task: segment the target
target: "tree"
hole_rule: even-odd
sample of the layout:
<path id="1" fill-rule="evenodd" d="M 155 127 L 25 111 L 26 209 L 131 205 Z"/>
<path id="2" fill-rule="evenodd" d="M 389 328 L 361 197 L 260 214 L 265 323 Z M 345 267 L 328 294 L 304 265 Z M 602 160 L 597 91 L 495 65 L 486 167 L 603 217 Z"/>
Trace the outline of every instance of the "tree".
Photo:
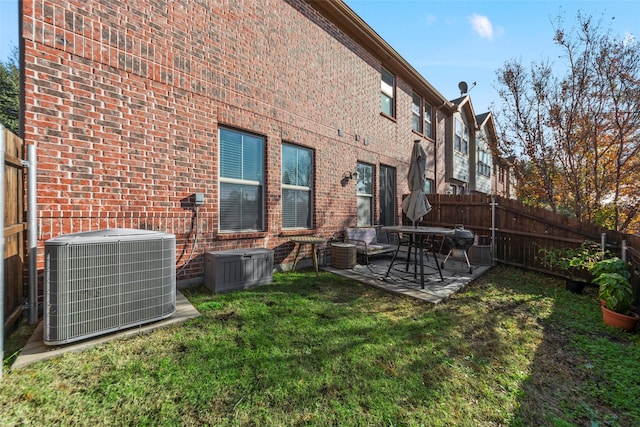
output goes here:
<path id="1" fill-rule="evenodd" d="M 0 123 L 17 135 L 19 134 L 20 98 L 20 77 L 18 57 L 18 51 L 15 47 L 9 59 L 5 62 L 0 62 Z"/>
<path id="2" fill-rule="evenodd" d="M 564 75 L 556 76 L 558 67 L 548 61 L 533 63 L 528 69 L 518 60 L 507 61 L 497 73 L 499 95 L 503 102 L 501 116 L 502 141 L 508 141 L 510 150 L 519 152 L 522 157 L 521 175 L 530 181 L 520 190 L 522 198 L 535 205 L 547 207 L 557 212 L 566 210 L 580 220 L 597 222 L 604 226 L 621 231 L 631 230 L 639 225 L 633 223 L 640 206 L 639 188 L 640 171 L 638 157 L 640 130 L 640 46 L 633 40 L 614 36 L 591 17 L 578 13 L 576 27 L 569 31 L 565 29 L 562 17 L 558 17 L 553 40 L 562 52 Z"/>

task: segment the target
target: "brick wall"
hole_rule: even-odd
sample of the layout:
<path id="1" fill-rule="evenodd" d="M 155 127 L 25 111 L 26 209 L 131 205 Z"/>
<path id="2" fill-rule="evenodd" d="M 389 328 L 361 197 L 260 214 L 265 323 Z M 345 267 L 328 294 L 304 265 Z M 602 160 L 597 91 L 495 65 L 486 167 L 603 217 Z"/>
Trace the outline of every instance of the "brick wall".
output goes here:
<path id="1" fill-rule="evenodd" d="M 25 142 L 37 143 L 39 168 L 38 189 L 39 233 L 40 242 L 59 234 L 116 226 L 157 229 L 176 233 L 180 266 L 186 262 L 198 230 L 194 253 L 179 280 L 202 276 L 202 252 L 232 248 L 265 247 L 276 249 L 276 263 L 291 263 L 293 246 L 288 240 L 293 233 L 281 230 L 280 185 L 281 142 L 293 143 L 315 149 L 315 234 L 328 237 L 337 236 L 345 226 L 355 224 L 356 203 L 354 182 L 341 186 L 343 172 L 355 169 L 357 161 L 386 165 L 397 167 L 398 201 L 406 190 L 405 178 L 414 135 L 411 131 L 411 87 L 399 80 L 397 99 L 397 121 L 380 115 L 380 63 L 303 1 L 289 0 L 171 2 L 156 0 L 124 2 L 117 0 L 25 0 L 23 29 L 25 84 Z M 228 235 L 218 233 L 218 169 L 217 136 L 220 124 L 263 135 L 266 139 L 266 232 Z M 206 201 L 199 211 L 196 228 L 193 210 L 185 203 L 194 192 L 204 192 Z"/>

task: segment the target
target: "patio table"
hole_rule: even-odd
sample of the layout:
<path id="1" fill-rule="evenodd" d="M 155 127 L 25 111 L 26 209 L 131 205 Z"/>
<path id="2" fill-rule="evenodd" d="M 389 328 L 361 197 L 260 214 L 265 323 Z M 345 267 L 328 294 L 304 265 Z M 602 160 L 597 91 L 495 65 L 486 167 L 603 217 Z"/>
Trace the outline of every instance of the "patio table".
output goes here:
<path id="1" fill-rule="evenodd" d="M 295 271 L 298 262 L 298 258 L 301 246 L 307 244 L 311 245 L 313 266 L 317 276 L 318 272 L 318 263 L 317 258 L 316 245 L 326 243 L 327 239 L 319 237 L 313 236 L 298 236 L 290 238 L 297 246 L 294 259 L 294 263 L 291 271 Z"/>
<path id="2" fill-rule="evenodd" d="M 424 240 L 428 237 L 454 235 L 454 229 L 439 227 L 411 226 L 386 226 L 381 228 L 386 233 L 405 234 L 410 236 L 410 248 L 414 241 L 417 241 L 419 256 L 420 279 L 421 289 L 424 289 Z M 442 271 L 438 262 L 434 245 L 431 245 L 431 251 L 440 277 L 440 281 L 443 281 Z M 398 245 L 388 269 L 384 277 L 387 278 L 396 259 L 400 246 L 400 239 L 398 239 Z"/>

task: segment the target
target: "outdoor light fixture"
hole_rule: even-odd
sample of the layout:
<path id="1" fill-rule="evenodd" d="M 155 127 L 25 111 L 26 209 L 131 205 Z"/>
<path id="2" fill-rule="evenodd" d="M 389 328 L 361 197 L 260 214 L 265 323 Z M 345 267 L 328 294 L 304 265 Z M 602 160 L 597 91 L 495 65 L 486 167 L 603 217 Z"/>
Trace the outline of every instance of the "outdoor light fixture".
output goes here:
<path id="1" fill-rule="evenodd" d="M 343 173 L 341 181 L 340 181 L 342 186 L 345 187 L 348 183 L 350 180 L 355 179 L 357 180 L 359 176 L 359 172 L 356 170 L 352 171 L 347 171 Z"/>
<path id="2" fill-rule="evenodd" d="M 359 176 L 359 172 L 356 170 L 352 171 L 348 171 L 344 172 L 343 176 L 343 180 L 347 180 L 346 181 L 353 179 L 357 179 Z"/>

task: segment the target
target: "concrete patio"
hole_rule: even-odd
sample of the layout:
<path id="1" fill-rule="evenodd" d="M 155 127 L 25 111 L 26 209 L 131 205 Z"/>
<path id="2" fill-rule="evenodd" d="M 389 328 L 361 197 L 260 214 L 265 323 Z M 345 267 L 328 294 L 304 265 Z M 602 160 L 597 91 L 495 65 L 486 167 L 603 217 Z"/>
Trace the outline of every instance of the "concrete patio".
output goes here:
<path id="1" fill-rule="evenodd" d="M 443 280 L 441 282 L 432 254 L 425 254 L 424 263 L 424 289 L 421 289 L 419 271 L 414 276 L 414 267 L 412 263 L 406 268 L 407 251 L 402 247 L 387 278 L 385 276 L 392 259 L 392 254 L 378 256 L 370 259 L 369 265 L 356 264 L 352 269 L 340 269 L 332 267 L 330 263 L 321 269 L 350 278 L 362 283 L 378 287 L 387 291 L 416 298 L 436 304 L 444 301 L 490 269 L 491 265 L 482 265 L 471 262 L 472 272 L 470 273 L 464 258 L 450 258 L 442 269 Z M 440 264 L 444 259 L 446 255 L 438 254 L 437 259 Z"/>
<path id="2" fill-rule="evenodd" d="M 43 322 L 41 321 L 37 326 L 33 334 L 12 365 L 10 369 L 19 369 L 36 362 L 46 360 L 70 352 L 79 352 L 103 343 L 124 338 L 149 333 L 157 329 L 171 325 L 179 324 L 197 317 L 201 315 L 179 291 L 176 294 L 176 312 L 170 317 L 166 319 L 108 334 L 65 345 L 53 346 L 48 346 L 44 344 L 43 337 Z"/>

